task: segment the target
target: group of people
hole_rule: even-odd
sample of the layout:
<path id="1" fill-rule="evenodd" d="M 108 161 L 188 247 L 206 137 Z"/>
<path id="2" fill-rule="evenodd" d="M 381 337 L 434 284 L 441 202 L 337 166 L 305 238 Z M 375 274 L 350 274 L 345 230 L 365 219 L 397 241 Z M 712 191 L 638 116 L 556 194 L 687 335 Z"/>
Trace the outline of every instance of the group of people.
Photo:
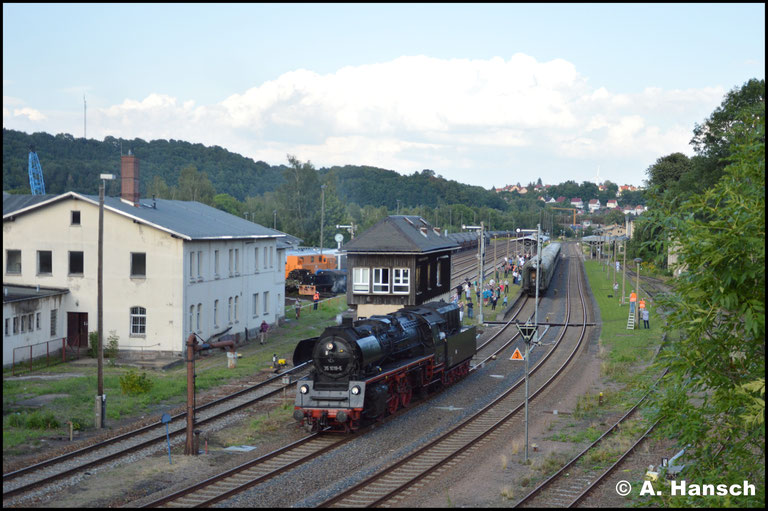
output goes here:
<path id="1" fill-rule="evenodd" d="M 641 298 L 638 302 L 638 294 L 633 289 L 630 295 L 630 313 L 634 313 L 637 304 L 637 307 L 639 318 L 643 321 L 644 325 L 644 329 L 650 329 L 649 322 L 650 315 L 649 311 L 646 307 L 646 301 Z"/>
<path id="2" fill-rule="evenodd" d="M 459 306 L 460 315 L 460 319 L 463 319 L 463 313 L 465 306 L 467 311 L 469 320 L 474 318 L 474 303 L 472 297 L 473 293 L 478 304 L 482 298 L 484 307 L 490 305 L 491 310 L 495 310 L 499 300 L 502 300 L 502 306 L 506 306 L 508 302 L 509 285 L 509 279 L 497 283 L 493 278 L 484 286 L 481 292 L 477 281 L 470 283 L 469 279 L 465 279 L 464 283 L 458 287 L 452 297 L 452 302 Z"/>

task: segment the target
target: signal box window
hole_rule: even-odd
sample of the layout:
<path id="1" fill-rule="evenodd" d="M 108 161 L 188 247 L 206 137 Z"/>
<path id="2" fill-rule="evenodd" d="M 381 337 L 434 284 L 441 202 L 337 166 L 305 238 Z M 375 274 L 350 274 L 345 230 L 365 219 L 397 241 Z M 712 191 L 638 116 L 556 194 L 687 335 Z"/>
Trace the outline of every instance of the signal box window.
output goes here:
<path id="1" fill-rule="evenodd" d="M 407 268 L 393 268 L 393 293 L 398 294 L 409 294 L 410 278 L 410 270 Z"/>
<path id="2" fill-rule="evenodd" d="M 373 293 L 389 293 L 389 268 L 373 268 Z"/>
<path id="3" fill-rule="evenodd" d="M 79 211 L 71 211 L 71 224 L 74 225 L 81 225 L 81 212 Z"/>
<path id="4" fill-rule="evenodd" d="M 353 270 L 353 293 L 369 293 L 369 285 L 370 273 L 369 268 L 361 267 L 354 267 Z"/>
<path id="5" fill-rule="evenodd" d="M 69 275 L 82 275 L 84 272 L 84 256 L 82 251 L 69 251 Z"/>
<path id="6" fill-rule="evenodd" d="M 131 277 L 146 277 L 146 253 L 131 253 Z"/>

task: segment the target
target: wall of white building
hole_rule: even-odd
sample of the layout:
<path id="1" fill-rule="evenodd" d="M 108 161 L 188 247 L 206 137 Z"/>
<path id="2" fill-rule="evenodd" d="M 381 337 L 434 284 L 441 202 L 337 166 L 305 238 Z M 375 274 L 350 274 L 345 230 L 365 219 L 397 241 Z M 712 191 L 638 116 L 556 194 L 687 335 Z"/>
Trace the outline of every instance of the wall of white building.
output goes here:
<path id="1" fill-rule="evenodd" d="M 104 331 L 105 339 L 113 329 L 118 336 L 120 349 L 178 352 L 183 351 L 184 341 L 192 329 L 204 339 L 230 326 L 228 299 L 232 298 L 232 334 L 255 328 L 264 320 L 271 324 L 284 314 L 284 250 L 279 258 L 275 239 L 187 241 L 105 209 L 104 216 Z M 66 312 L 88 312 L 89 332 L 97 329 L 98 206 L 85 201 L 71 199 L 59 201 L 3 223 L 3 260 L 4 282 L 10 284 L 65 288 L 71 291 L 64 310 L 59 311 L 62 335 L 66 335 Z M 38 271 L 38 251 L 52 251 L 52 272 L 43 274 Z M 8 250 L 21 250 L 21 273 L 8 272 Z M 69 254 L 73 251 L 83 253 L 83 273 L 69 273 Z M 145 255 L 145 276 L 131 275 L 132 253 Z M 240 269 L 229 273 L 230 249 L 234 261 L 236 252 Z M 72 224 L 72 210 L 79 212 L 80 225 Z M 215 250 L 220 252 L 218 273 L 215 267 Z M 258 294 L 258 310 L 253 314 L 254 294 Z M 218 322 L 212 316 L 218 299 Z M 237 320 L 233 314 L 237 299 Z M 131 314 L 136 311 L 143 313 L 143 317 Z M 255 253 L 258 248 L 258 263 Z"/>

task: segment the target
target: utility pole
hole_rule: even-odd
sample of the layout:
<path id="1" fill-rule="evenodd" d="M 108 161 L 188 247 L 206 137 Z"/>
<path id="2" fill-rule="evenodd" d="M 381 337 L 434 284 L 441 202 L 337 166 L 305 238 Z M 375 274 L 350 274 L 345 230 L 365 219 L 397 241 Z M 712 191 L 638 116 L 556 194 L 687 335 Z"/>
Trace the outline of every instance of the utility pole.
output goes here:
<path id="1" fill-rule="evenodd" d="M 98 332 L 97 363 L 97 394 L 95 402 L 95 418 L 96 428 L 100 429 L 105 427 L 106 404 L 106 396 L 104 395 L 103 376 L 103 235 L 105 182 L 114 178 L 113 174 L 100 174 L 101 182 L 99 189 L 99 209 L 98 232 L 97 295 L 97 328 Z"/>
<path id="2" fill-rule="evenodd" d="M 624 254 L 623 254 L 622 279 L 622 290 L 621 305 L 624 305 L 626 293 L 625 292 L 626 269 L 626 241 L 623 241 L 622 245 Z"/>

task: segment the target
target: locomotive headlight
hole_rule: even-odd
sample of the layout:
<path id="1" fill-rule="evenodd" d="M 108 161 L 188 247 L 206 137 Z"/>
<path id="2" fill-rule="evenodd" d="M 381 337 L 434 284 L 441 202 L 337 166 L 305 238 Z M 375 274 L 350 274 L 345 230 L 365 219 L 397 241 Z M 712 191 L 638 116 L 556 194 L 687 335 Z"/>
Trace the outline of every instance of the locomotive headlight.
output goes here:
<path id="1" fill-rule="evenodd" d="M 301 394 L 307 394 L 309 391 L 309 386 L 305 384 L 301 386 L 299 390 Z"/>
<path id="2" fill-rule="evenodd" d="M 334 348 L 335 347 L 333 343 L 332 342 L 328 342 L 325 347 L 327 351 L 332 351 Z"/>
<path id="3" fill-rule="evenodd" d="M 361 388 L 360 387 L 356 385 L 351 389 L 351 393 L 354 395 L 356 395 L 360 394 L 361 390 Z"/>

